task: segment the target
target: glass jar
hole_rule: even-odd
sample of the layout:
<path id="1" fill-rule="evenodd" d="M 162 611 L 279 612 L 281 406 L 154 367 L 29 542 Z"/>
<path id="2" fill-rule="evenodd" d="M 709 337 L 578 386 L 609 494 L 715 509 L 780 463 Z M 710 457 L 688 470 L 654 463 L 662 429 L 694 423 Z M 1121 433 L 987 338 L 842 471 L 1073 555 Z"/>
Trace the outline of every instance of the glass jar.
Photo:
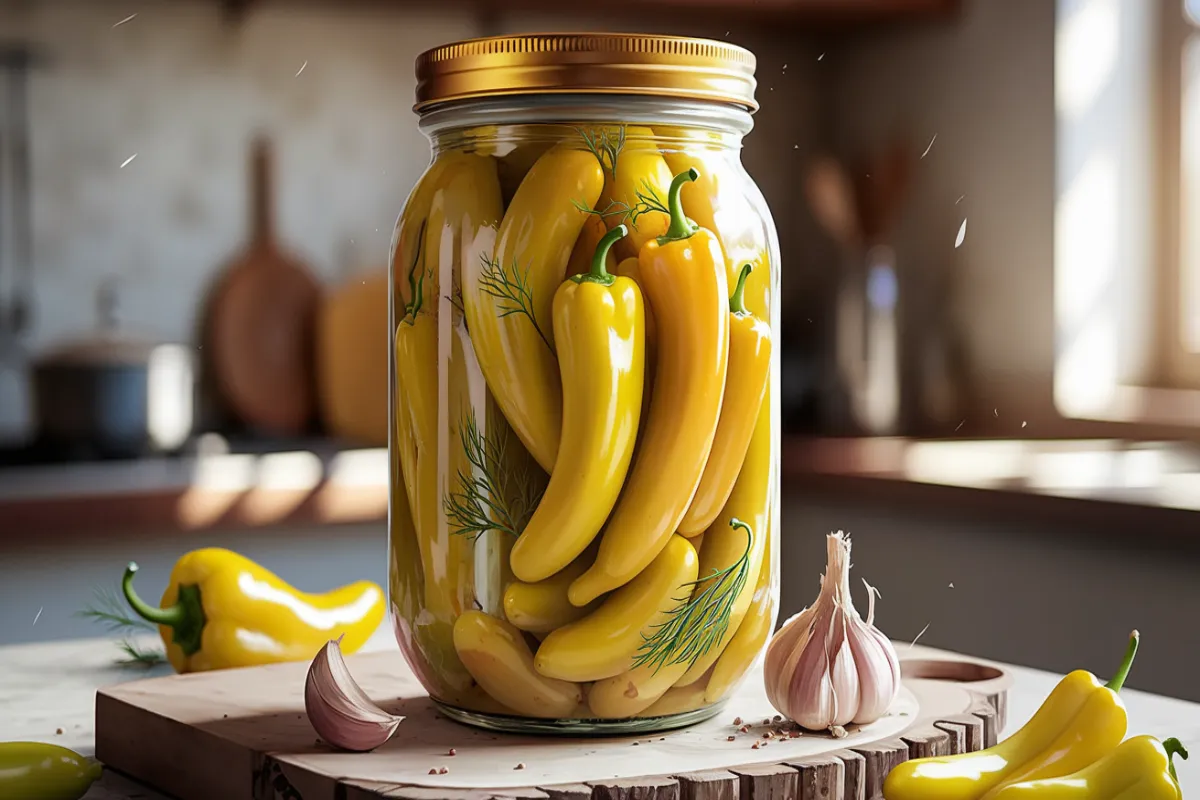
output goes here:
<path id="1" fill-rule="evenodd" d="M 570 733 L 656 731 L 698 722 L 716 713 L 762 654 L 776 620 L 778 592 L 779 446 L 779 255 L 776 231 L 761 194 L 740 163 L 741 138 L 752 128 L 754 56 L 721 42 L 657 36 L 593 34 L 498 37 L 440 47 L 418 58 L 417 113 L 432 146 L 432 162 L 411 193 L 396 225 L 391 259 L 390 604 L 399 647 L 427 691 L 449 717 L 492 729 Z"/>

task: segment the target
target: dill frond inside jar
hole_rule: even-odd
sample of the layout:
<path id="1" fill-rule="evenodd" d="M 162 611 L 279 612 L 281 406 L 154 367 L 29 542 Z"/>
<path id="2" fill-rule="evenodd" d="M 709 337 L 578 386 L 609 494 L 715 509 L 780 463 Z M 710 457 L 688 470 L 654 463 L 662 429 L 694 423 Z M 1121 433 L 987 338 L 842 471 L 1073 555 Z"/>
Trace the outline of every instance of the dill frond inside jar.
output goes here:
<path id="1" fill-rule="evenodd" d="M 566 733 L 659 731 L 690 724 L 716 714 L 763 651 L 777 615 L 779 487 L 779 256 L 776 232 L 763 197 L 740 163 L 740 148 L 754 112 L 754 57 L 727 42 L 628 34 L 551 34 L 472 40 L 431 50 L 417 59 L 417 110 L 433 159 L 409 196 L 396 226 L 390 270 L 391 371 L 389 593 L 397 640 L 416 676 L 447 715 L 493 729 Z"/>

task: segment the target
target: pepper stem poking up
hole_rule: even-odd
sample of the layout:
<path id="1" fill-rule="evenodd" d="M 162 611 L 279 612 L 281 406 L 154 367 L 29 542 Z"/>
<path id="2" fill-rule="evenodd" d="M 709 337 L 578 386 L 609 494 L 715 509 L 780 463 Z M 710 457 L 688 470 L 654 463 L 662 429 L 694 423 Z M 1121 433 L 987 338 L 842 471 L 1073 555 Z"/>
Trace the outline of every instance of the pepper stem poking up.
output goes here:
<path id="1" fill-rule="evenodd" d="M 605 234 L 598 243 L 593 258 L 590 272 L 574 276 L 570 278 L 578 284 L 584 281 L 593 282 L 605 286 L 612 285 L 615 279 L 613 275 L 607 272 L 606 261 L 609 252 L 613 245 L 628 233 L 628 229 L 624 224 L 620 224 Z"/>
<path id="2" fill-rule="evenodd" d="M 738 316 L 743 316 L 749 314 L 744 302 L 745 284 L 754 266 L 750 263 L 746 263 L 742 268 L 736 285 L 733 293 L 730 299 L 730 312 Z"/>
<path id="3" fill-rule="evenodd" d="M 1168 756 L 1168 764 L 1171 777 L 1178 782 L 1178 778 L 1173 759 L 1175 755 L 1179 755 L 1182 759 L 1187 760 L 1189 755 L 1187 750 L 1177 738 L 1168 738 L 1161 743 Z"/>
<path id="4" fill-rule="evenodd" d="M 701 176 L 695 168 L 690 169 L 677 175 L 673 178 L 668 193 L 668 208 L 670 216 L 670 226 L 663 236 L 658 237 L 659 244 L 686 239 L 690 237 L 698 230 L 698 226 L 688 220 L 683 210 L 681 200 L 681 192 L 685 183 L 693 182 Z"/>
<path id="5" fill-rule="evenodd" d="M 1140 638 L 1139 632 L 1135 630 L 1131 632 L 1128 648 L 1125 655 L 1116 673 L 1110 681 L 1104 685 L 1112 691 L 1119 693 L 1129 673 L 1136 655 Z"/>
<path id="6" fill-rule="evenodd" d="M 130 561 L 122 579 L 122 591 L 131 608 L 140 616 L 152 623 L 172 628 L 174 641 L 180 647 L 184 654 L 189 656 L 199 651 L 202 644 L 201 639 L 206 620 L 198 587 L 194 585 L 179 587 L 177 603 L 165 609 L 150 605 L 140 598 L 134 590 L 132 584 L 139 565 Z"/>

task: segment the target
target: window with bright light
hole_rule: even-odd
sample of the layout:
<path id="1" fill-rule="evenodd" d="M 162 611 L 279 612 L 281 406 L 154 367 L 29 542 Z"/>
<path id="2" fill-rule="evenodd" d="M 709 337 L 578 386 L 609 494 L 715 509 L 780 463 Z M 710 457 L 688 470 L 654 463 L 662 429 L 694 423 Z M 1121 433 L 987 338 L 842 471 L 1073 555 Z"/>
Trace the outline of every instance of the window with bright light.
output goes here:
<path id="1" fill-rule="evenodd" d="M 1185 8 L 1191 29 L 1186 36 L 1182 59 L 1181 130 L 1180 175 L 1181 179 L 1180 228 L 1182 236 L 1180 261 L 1181 277 L 1181 314 L 1183 343 L 1191 355 L 1200 354 L 1200 0 L 1188 0 Z"/>

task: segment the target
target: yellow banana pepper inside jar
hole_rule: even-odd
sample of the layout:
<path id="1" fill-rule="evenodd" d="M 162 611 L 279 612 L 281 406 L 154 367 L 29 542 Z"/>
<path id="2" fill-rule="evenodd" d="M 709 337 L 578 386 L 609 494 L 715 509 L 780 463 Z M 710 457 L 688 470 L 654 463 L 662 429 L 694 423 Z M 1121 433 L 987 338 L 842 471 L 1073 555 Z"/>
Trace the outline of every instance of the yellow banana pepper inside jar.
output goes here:
<path id="1" fill-rule="evenodd" d="M 779 438 L 779 251 L 773 222 L 760 192 L 740 163 L 741 145 L 756 110 L 753 54 L 725 42 L 631 34 L 542 34 L 466 41 L 436 48 L 417 59 L 416 113 L 432 147 L 432 161 L 412 190 L 397 223 L 390 263 L 390 427 L 389 598 L 398 645 L 427 691 L 450 717 L 486 728 L 571 734 L 659 731 L 699 722 L 717 713 L 758 658 L 774 625 L 778 598 Z"/>

